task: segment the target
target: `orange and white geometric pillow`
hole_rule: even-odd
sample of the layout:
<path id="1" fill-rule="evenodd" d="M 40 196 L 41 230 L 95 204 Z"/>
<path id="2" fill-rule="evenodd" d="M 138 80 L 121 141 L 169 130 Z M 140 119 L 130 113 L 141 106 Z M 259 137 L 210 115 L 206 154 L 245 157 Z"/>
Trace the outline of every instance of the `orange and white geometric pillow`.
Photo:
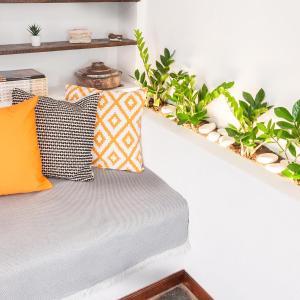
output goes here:
<path id="1" fill-rule="evenodd" d="M 142 172 L 144 168 L 143 163 L 141 143 L 141 121 L 143 109 L 145 101 L 145 92 L 140 89 L 138 90 L 129 92 L 119 91 L 103 91 L 98 104 L 97 116 L 94 139 L 93 156 L 93 165 L 100 168 L 105 168 L 130 171 L 135 172 Z M 99 90 L 73 85 L 67 85 L 65 91 L 65 100 L 75 102 L 81 98 L 94 93 L 99 92 Z"/>

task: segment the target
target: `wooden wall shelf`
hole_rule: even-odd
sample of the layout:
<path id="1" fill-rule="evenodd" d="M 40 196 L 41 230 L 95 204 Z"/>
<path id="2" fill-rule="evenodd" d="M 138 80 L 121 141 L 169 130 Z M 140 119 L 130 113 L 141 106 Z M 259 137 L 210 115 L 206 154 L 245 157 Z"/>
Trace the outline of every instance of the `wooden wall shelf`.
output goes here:
<path id="1" fill-rule="evenodd" d="M 63 51 L 67 50 L 90 49 L 95 48 L 116 47 L 134 45 L 136 45 L 136 41 L 129 39 L 125 39 L 121 41 L 111 41 L 107 39 L 94 39 L 91 43 L 81 44 L 72 44 L 67 41 L 52 42 L 42 43 L 40 47 L 32 47 L 31 44 L 14 44 L 0 45 L 0 55 L 9 55 L 16 54 L 33 53 L 44 52 Z"/>
<path id="2" fill-rule="evenodd" d="M 81 3 L 96 2 L 100 2 L 98 3 L 105 2 L 120 2 L 118 3 L 127 2 L 138 2 L 141 0 L 0 0 L 0 3 Z"/>

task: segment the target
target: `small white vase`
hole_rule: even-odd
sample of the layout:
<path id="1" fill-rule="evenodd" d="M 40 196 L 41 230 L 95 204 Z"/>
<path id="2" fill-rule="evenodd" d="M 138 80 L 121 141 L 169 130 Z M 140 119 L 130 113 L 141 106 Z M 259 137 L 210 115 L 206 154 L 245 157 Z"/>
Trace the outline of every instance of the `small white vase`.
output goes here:
<path id="1" fill-rule="evenodd" d="M 33 48 L 34 47 L 39 47 L 41 44 L 40 36 L 31 36 L 31 40 Z"/>

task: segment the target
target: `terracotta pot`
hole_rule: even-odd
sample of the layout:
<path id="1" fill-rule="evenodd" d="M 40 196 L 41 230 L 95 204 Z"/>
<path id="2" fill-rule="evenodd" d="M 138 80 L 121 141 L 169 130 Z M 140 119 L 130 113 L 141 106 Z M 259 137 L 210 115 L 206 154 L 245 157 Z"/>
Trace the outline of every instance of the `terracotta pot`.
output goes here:
<path id="1" fill-rule="evenodd" d="M 82 86 L 95 88 L 100 90 L 104 90 L 111 89 L 121 86 L 121 76 L 122 72 L 118 70 L 112 69 L 108 67 L 102 62 L 94 62 L 91 66 L 81 69 L 75 73 L 77 80 L 77 84 Z"/>

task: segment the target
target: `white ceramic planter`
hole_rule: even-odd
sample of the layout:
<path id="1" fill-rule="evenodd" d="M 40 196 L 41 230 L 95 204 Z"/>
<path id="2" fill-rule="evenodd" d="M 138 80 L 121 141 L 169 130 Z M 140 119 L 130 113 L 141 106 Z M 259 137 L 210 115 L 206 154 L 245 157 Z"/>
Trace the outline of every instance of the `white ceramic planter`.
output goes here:
<path id="1" fill-rule="evenodd" d="M 41 44 L 40 36 L 31 36 L 31 40 L 33 48 L 34 47 L 39 47 Z"/>

